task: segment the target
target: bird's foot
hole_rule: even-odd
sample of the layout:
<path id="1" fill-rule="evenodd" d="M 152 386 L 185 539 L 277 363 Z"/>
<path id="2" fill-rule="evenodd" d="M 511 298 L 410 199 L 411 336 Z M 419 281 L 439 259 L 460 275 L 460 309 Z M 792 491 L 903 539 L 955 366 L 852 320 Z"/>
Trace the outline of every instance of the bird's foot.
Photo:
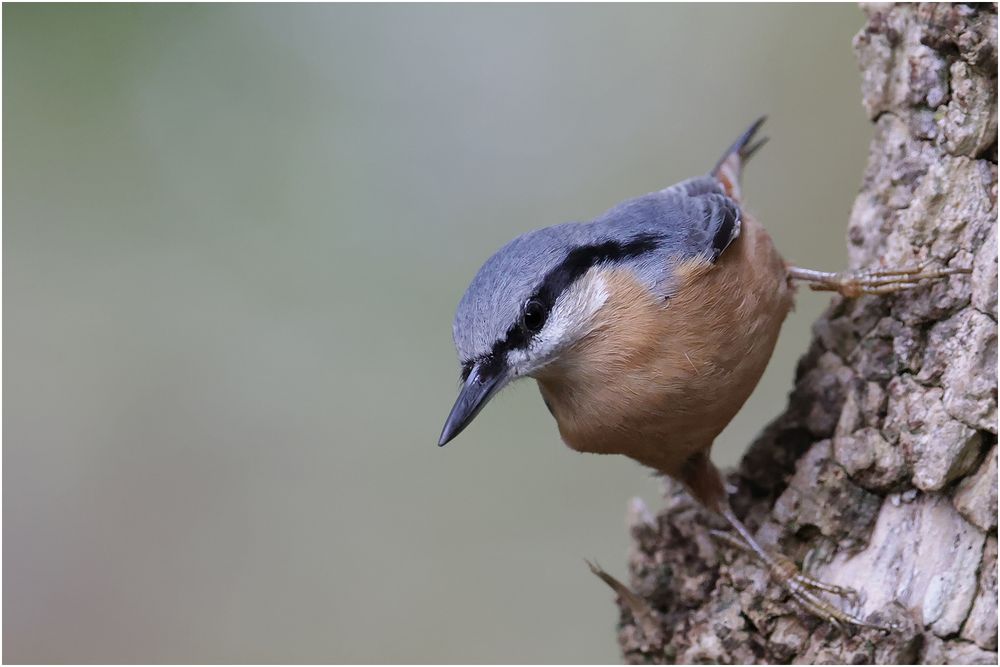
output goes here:
<path id="1" fill-rule="evenodd" d="M 827 583 L 803 574 L 792 560 L 782 554 L 776 554 L 765 551 L 755 544 L 749 544 L 739 537 L 728 532 L 713 530 L 712 535 L 732 546 L 742 550 L 762 561 L 767 567 L 772 578 L 784 588 L 795 602 L 807 612 L 827 621 L 844 634 L 845 626 L 853 626 L 876 629 L 889 632 L 892 628 L 867 621 L 847 611 L 841 609 L 819 594 L 824 592 L 839 596 L 854 606 L 858 600 L 858 594 L 854 589 Z"/>
<path id="2" fill-rule="evenodd" d="M 838 272 L 825 272 L 791 266 L 787 268 L 790 279 L 806 281 L 813 291 L 835 291 L 848 298 L 853 298 L 863 295 L 883 295 L 915 287 L 923 281 L 937 279 L 951 275 L 971 273 L 971 269 L 963 268 L 929 269 L 929 262 L 924 262 L 916 266 L 894 269 L 861 270 Z"/>
<path id="3" fill-rule="evenodd" d="M 771 554 L 775 561 L 770 566 L 771 575 L 790 595 L 797 604 L 810 613 L 824 619 L 843 633 L 845 625 L 877 629 L 888 633 L 892 628 L 867 621 L 836 606 L 818 593 L 827 592 L 843 598 L 852 606 L 856 606 L 858 599 L 858 592 L 851 588 L 830 584 L 803 574 L 790 559 L 781 554 Z"/>

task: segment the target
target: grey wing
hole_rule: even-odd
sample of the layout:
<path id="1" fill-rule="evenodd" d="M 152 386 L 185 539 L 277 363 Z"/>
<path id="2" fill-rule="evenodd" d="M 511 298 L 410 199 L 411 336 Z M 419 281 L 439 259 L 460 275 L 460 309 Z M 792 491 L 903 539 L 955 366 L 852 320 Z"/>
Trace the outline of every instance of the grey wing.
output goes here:
<path id="1" fill-rule="evenodd" d="M 737 202 L 725 194 L 722 184 L 713 176 L 708 175 L 683 181 L 650 196 L 662 198 L 665 211 L 674 220 L 664 221 L 676 229 L 679 245 L 672 250 L 686 257 L 702 254 L 714 264 L 728 246 L 739 236 L 741 227 L 741 211 Z"/>
<path id="2" fill-rule="evenodd" d="M 690 196 L 698 196 L 713 193 L 724 193 L 723 187 L 720 181 L 710 174 L 702 176 L 691 178 L 679 182 L 662 190 L 658 193 L 666 196 L 683 194 Z"/>
<path id="3" fill-rule="evenodd" d="M 620 244 L 642 239 L 655 239 L 656 251 L 632 258 L 629 263 L 635 274 L 653 289 L 667 296 L 672 288 L 671 274 L 674 263 L 679 260 L 702 258 L 714 264 L 740 234 L 741 212 L 738 203 L 725 194 L 721 183 L 711 175 L 684 181 L 668 188 L 621 203 L 593 221 L 574 229 L 574 233 L 591 244 L 612 241 Z"/>

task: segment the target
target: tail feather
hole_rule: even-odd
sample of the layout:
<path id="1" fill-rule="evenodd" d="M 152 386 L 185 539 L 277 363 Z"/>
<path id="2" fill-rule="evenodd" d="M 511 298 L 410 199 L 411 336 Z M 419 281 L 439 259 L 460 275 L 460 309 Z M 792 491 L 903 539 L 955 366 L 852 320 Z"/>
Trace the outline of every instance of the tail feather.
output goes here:
<path id="1" fill-rule="evenodd" d="M 752 156 L 769 140 L 766 136 L 754 141 L 755 135 L 765 121 L 767 116 L 762 116 L 753 123 L 730 147 L 712 170 L 710 174 L 722 183 L 727 195 L 737 201 L 741 201 L 741 191 L 740 182 L 743 168 Z"/>

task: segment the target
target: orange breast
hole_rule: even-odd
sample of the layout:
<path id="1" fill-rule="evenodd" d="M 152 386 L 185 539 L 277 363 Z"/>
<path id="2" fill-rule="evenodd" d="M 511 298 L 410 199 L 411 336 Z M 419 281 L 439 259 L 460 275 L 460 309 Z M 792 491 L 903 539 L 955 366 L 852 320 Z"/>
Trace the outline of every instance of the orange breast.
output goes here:
<path id="1" fill-rule="evenodd" d="M 556 419 L 564 441 L 574 449 L 587 452 L 623 454 L 674 477 L 691 454 L 707 450 L 750 395 L 768 363 L 783 322 L 793 303 L 784 263 L 765 230 L 752 219 L 744 218 L 741 235 L 713 265 L 701 259 L 676 266 L 677 293 L 665 302 L 651 293 L 626 270 L 608 270 L 604 276 L 609 295 L 593 331 L 538 375 L 539 386 Z"/>

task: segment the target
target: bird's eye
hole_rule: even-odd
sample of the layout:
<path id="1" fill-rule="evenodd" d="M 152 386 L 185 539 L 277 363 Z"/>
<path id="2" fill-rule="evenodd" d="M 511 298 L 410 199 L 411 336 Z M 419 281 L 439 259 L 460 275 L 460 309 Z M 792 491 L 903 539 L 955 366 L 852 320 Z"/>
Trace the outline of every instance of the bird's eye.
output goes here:
<path id="1" fill-rule="evenodd" d="M 522 310 L 522 326 L 527 333 L 534 334 L 541 330 L 546 320 L 548 313 L 547 309 L 543 303 L 537 299 L 532 298 L 526 301 Z"/>

